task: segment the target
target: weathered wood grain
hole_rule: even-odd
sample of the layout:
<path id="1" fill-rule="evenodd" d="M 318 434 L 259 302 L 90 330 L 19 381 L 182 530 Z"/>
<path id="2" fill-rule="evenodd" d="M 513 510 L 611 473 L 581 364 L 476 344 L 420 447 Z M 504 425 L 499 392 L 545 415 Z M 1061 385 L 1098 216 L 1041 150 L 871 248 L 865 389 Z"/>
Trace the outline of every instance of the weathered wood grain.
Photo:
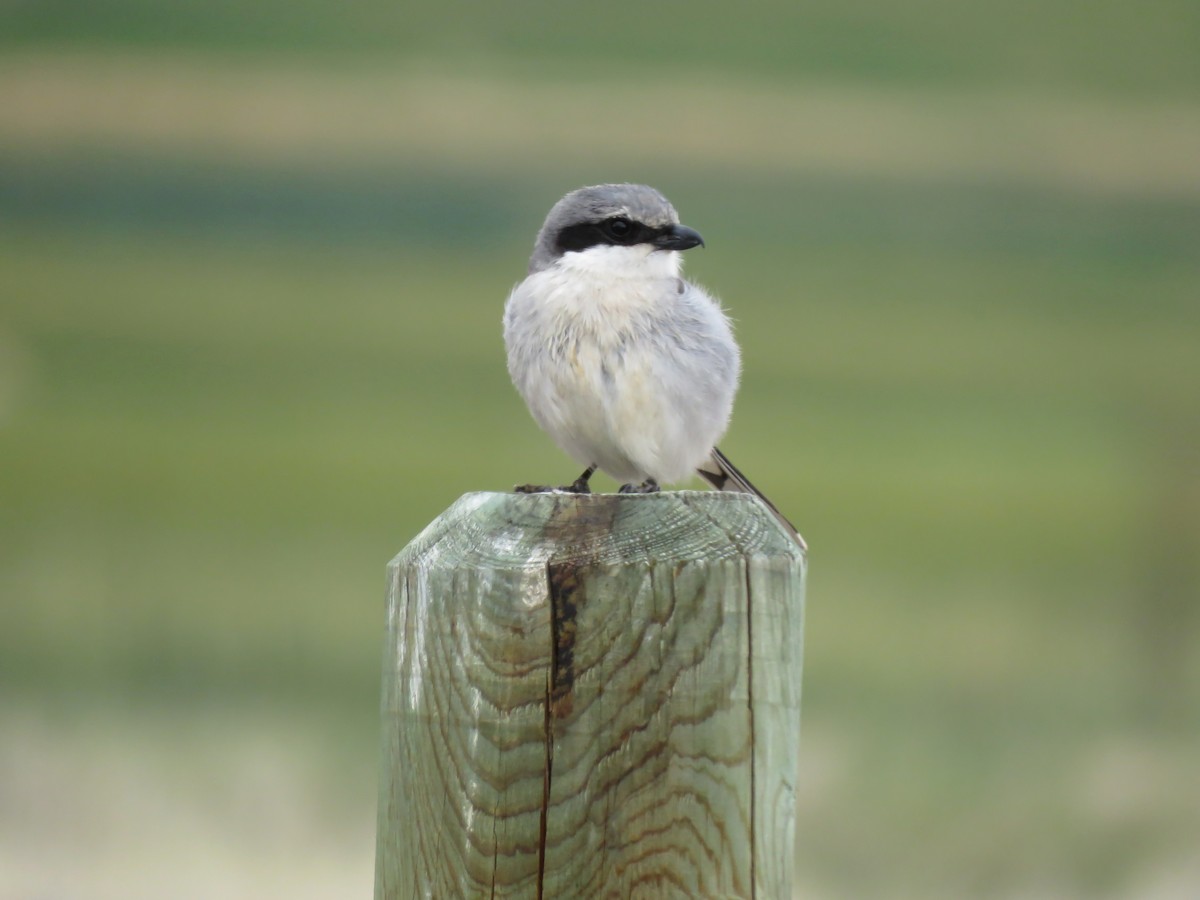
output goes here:
<path id="1" fill-rule="evenodd" d="M 652 495 L 466 494 L 391 563 L 383 695 L 383 743 L 375 898 L 790 898 L 805 561 L 797 546 L 755 498 L 730 492 L 675 492 Z"/>

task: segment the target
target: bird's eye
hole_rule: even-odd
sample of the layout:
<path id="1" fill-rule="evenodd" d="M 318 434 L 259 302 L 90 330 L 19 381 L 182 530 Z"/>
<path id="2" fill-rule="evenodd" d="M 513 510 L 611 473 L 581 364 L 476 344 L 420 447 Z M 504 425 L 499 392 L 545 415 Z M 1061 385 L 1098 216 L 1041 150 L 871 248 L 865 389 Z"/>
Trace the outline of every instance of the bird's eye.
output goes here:
<path id="1" fill-rule="evenodd" d="M 623 241 L 628 239 L 634 235 L 634 226 L 629 220 L 621 217 L 617 217 L 607 220 L 604 224 L 605 229 L 611 237 L 619 241 Z"/>

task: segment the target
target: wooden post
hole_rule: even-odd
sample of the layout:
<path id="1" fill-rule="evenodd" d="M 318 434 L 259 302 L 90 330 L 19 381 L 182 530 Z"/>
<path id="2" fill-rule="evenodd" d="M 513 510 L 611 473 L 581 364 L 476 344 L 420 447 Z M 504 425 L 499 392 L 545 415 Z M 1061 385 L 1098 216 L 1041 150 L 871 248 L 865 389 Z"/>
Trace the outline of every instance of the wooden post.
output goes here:
<path id="1" fill-rule="evenodd" d="M 748 495 L 705 491 L 644 495 L 468 494 L 430 525 L 391 563 L 383 678 L 383 727 L 375 900 L 419 898 L 752 898 L 778 900 L 791 897 L 805 560 L 799 548 L 760 502 Z"/>

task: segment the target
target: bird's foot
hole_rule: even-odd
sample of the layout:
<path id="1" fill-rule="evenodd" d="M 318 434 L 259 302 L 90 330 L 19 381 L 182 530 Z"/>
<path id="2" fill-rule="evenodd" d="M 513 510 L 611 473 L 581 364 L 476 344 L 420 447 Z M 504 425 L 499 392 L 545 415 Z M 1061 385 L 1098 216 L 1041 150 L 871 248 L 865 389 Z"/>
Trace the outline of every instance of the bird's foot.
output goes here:
<path id="1" fill-rule="evenodd" d="M 531 484 L 514 486 L 514 493 L 543 493 L 556 492 L 580 494 L 591 494 L 589 480 L 596 470 L 596 466 L 591 466 L 580 475 L 575 481 L 568 485 L 556 487 L 544 485 L 535 485 Z"/>
<path id="2" fill-rule="evenodd" d="M 514 493 L 530 494 L 554 492 L 559 489 L 549 485 L 523 484 L 525 485 L 515 485 L 513 489 Z"/>
<path id="3" fill-rule="evenodd" d="M 579 494 L 590 494 L 591 492 L 587 478 L 581 476 L 569 485 L 561 486 L 558 490 L 564 492 Z"/>
<path id="4" fill-rule="evenodd" d="M 619 489 L 619 493 L 626 494 L 648 494 L 660 492 L 661 488 L 655 479 L 649 478 L 640 485 L 628 484 L 622 485 Z"/>

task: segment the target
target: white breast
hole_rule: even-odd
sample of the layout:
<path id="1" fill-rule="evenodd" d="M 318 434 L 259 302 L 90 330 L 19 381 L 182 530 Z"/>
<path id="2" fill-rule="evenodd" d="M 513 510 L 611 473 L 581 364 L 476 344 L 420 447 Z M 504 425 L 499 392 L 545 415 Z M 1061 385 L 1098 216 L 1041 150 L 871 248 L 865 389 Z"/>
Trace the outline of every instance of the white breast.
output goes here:
<path id="1" fill-rule="evenodd" d="M 715 302 L 700 289 L 679 280 L 679 253 L 606 246 L 563 255 L 553 266 L 533 274 L 512 291 L 505 310 L 505 336 L 511 377 L 540 426 L 582 466 L 595 464 L 622 482 L 639 482 L 651 477 L 662 482 L 682 481 L 702 461 L 727 425 L 738 376 L 738 353 L 727 320 Z"/>

